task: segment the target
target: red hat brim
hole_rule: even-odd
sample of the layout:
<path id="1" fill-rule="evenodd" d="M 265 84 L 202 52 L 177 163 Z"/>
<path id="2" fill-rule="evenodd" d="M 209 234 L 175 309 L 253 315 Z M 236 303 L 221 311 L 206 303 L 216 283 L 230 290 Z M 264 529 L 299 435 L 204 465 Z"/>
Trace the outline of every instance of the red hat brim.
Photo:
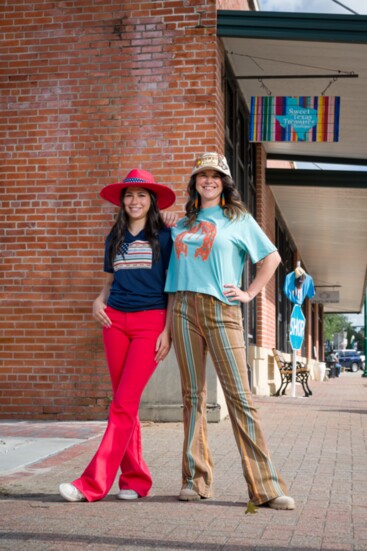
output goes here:
<path id="1" fill-rule="evenodd" d="M 104 199 L 120 207 L 121 207 L 120 199 L 122 190 L 129 187 L 139 187 L 153 191 L 157 197 L 157 204 L 159 209 L 163 210 L 168 208 L 176 202 L 176 196 L 173 190 L 166 186 L 161 184 L 145 182 L 117 182 L 119 183 L 109 184 L 100 191 L 100 196 Z"/>

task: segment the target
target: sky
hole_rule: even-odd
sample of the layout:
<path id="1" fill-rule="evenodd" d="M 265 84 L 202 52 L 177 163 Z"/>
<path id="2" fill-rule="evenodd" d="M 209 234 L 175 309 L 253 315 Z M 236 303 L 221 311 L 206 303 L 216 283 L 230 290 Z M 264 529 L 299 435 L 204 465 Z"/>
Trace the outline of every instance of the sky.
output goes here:
<path id="1" fill-rule="evenodd" d="M 360 314 L 347 314 L 346 316 L 353 326 L 364 326 L 364 310 L 363 308 Z"/>
<path id="2" fill-rule="evenodd" d="M 349 11 L 331 0 L 258 0 L 262 11 L 278 11 L 305 12 L 339 14 L 348 14 L 353 15 Z M 367 14 L 367 0 L 340 0 L 341 3 L 350 8 L 359 14 Z"/>

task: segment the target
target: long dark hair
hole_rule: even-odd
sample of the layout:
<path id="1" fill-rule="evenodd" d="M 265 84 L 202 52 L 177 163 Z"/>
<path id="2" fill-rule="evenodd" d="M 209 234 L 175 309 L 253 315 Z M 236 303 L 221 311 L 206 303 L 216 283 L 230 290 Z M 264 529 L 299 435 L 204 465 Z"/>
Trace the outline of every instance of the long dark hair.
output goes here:
<path id="1" fill-rule="evenodd" d="M 223 206 L 220 204 L 225 216 L 229 219 L 232 220 L 241 216 L 247 212 L 246 206 L 243 202 L 234 182 L 229 176 L 222 174 L 218 172 L 221 178 L 225 203 Z M 196 191 L 196 175 L 191 176 L 191 177 L 187 187 L 187 191 L 189 195 L 189 198 L 185 206 L 187 219 L 185 225 L 190 228 L 193 226 L 200 211 L 201 201 L 200 195 Z"/>
<path id="2" fill-rule="evenodd" d="M 154 263 L 158 261 L 160 253 L 160 246 L 158 238 L 159 231 L 165 227 L 158 208 L 156 194 L 150 190 L 146 189 L 150 196 L 151 202 L 144 229 L 145 235 L 152 249 Z M 129 217 L 126 213 L 123 201 L 126 193 L 126 188 L 122 190 L 120 198 L 121 209 L 117 215 L 115 222 L 109 234 L 110 239 L 109 256 L 111 265 L 113 265 L 115 258 L 125 239 L 125 233 L 128 228 Z"/>

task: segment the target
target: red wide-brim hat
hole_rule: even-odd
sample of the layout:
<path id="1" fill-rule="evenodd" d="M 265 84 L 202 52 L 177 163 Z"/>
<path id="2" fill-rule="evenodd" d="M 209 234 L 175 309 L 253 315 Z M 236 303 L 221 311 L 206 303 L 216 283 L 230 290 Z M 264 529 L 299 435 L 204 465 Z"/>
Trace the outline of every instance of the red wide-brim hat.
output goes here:
<path id="1" fill-rule="evenodd" d="M 147 171 L 139 169 L 133 169 L 128 174 L 123 181 L 107 185 L 101 190 L 100 195 L 102 198 L 116 205 L 121 207 L 120 199 L 122 190 L 129 187 L 139 187 L 153 191 L 156 195 L 158 208 L 162 210 L 167 208 L 174 204 L 176 197 L 174 191 L 165 185 L 156 183 L 152 174 Z"/>

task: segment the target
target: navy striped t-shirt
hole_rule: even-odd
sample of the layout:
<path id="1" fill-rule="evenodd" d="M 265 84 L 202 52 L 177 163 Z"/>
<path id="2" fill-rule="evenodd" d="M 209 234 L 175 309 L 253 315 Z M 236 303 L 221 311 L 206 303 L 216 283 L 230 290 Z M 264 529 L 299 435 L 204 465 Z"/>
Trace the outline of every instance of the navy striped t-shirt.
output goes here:
<path id="1" fill-rule="evenodd" d="M 115 274 L 107 304 L 114 309 L 126 312 L 131 312 L 158 309 L 165 309 L 167 305 L 167 295 L 164 291 L 165 282 L 172 246 L 171 231 L 167 227 L 159 231 L 158 239 L 160 246 L 160 253 L 158 261 L 153 262 L 152 250 L 143 230 L 134 237 L 127 229 L 125 236 L 125 240 L 112 265 L 109 258 L 110 236 L 107 237 L 105 244 L 104 271 Z"/>

